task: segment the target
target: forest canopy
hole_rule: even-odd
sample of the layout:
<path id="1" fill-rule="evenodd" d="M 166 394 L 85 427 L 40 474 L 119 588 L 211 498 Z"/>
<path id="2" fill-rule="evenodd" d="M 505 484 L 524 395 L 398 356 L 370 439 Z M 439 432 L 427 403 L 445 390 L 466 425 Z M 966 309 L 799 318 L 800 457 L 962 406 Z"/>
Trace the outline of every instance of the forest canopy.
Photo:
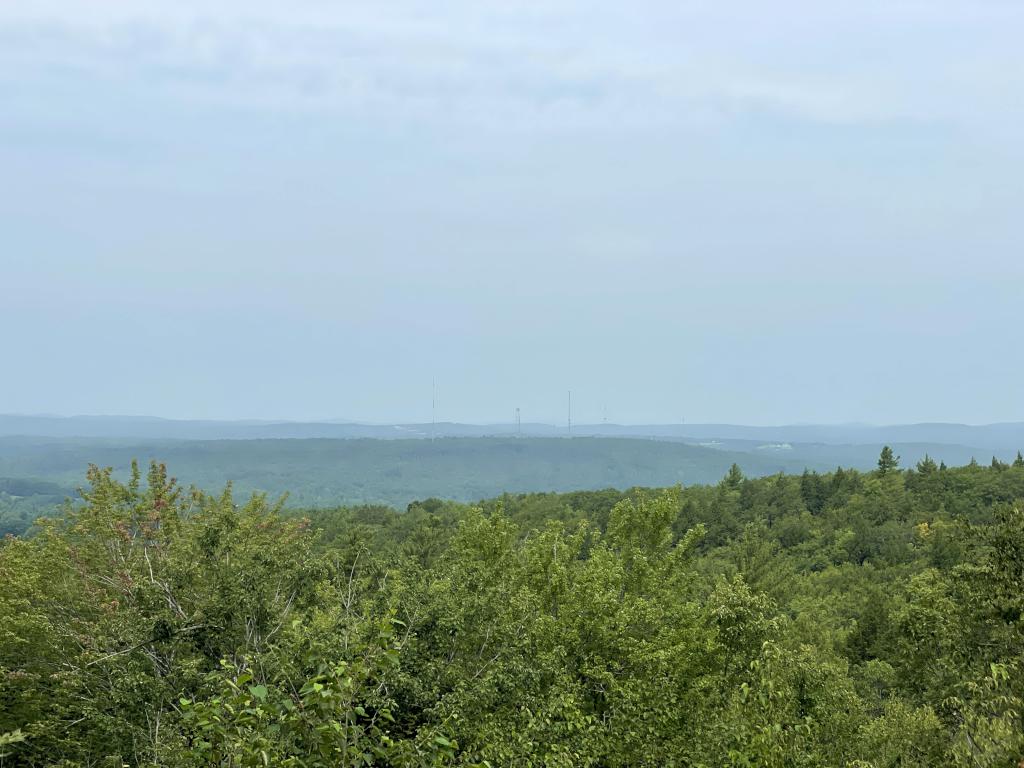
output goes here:
<path id="1" fill-rule="evenodd" d="M 0 554 L 0 764 L 31 766 L 780 766 L 1017 766 L 1024 756 L 1024 461 L 950 468 L 927 459 L 906 470 L 890 450 L 871 473 L 847 470 L 749 479 L 735 465 L 718 484 L 670 489 L 506 495 L 474 506 L 429 498 L 398 511 L 382 505 L 294 511 L 259 495 L 237 503 L 229 487 L 217 496 L 179 486 L 160 463 L 121 482 L 108 469 L 90 468 L 82 499 L 39 523 L 32 535 L 5 539 Z"/>

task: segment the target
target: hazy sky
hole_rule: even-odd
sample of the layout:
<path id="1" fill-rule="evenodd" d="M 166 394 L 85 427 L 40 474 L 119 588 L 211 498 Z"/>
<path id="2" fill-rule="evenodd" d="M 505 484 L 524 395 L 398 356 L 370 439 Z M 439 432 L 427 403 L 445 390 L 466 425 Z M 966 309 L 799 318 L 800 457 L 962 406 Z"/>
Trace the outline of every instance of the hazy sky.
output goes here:
<path id="1" fill-rule="evenodd" d="M 566 0 L 269 3 L 262 0 L 0 0 L 0 412 L 113 413 L 195 417 L 430 419 L 431 378 L 437 377 L 439 419 L 506 422 L 520 405 L 524 420 L 563 420 L 569 388 L 577 421 L 813 421 L 1024 420 L 1024 372 L 1020 310 L 1024 302 L 1024 4 L 1020 0 L 601 2 Z"/>

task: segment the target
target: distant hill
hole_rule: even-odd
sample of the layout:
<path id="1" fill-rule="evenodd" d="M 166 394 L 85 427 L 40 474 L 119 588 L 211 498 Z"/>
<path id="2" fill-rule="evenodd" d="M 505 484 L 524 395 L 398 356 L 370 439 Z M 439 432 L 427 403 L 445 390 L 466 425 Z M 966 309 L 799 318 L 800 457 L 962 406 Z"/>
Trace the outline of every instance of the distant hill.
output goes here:
<path id="1" fill-rule="evenodd" d="M 331 438 L 336 439 L 419 439 L 450 437 L 561 437 L 566 437 L 566 427 L 540 423 L 510 424 L 411 423 L 393 424 L 370 424 L 335 422 L 176 420 L 147 417 L 113 416 L 76 416 L 72 417 L 0 415 L 0 436 L 67 437 L 194 440 Z M 799 425 L 757 426 L 722 424 L 660 424 L 646 425 L 582 424 L 573 426 L 574 437 L 642 438 L 697 443 L 746 441 L 761 444 L 797 443 L 842 446 L 908 444 L 960 446 L 980 457 L 1024 449 L 1024 422 L 977 425 L 933 423 L 882 426 L 860 425 Z"/>
<path id="2" fill-rule="evenodd" d="M 413 500 L 434 497 L 470 502 L 510 492 L 541 492 L 716 483 L 735 461 L 748 476 L 830 470 L 838 466 L 873 469 L 882 443 L 839 444 L 712 438 L 694 444 L 674 437 L 576 437 L 572 439 L 496 437 L 450 437 L 427 439 L 310 438 L 177 440 L 164 438 L 0 436 L 0 535 L 21 532 L 81 486 L 89 463 L 112 467 L 124 478 L 133 459 L 163 461 L 183 483 L 216 492 L 230 480 L 242 495 L 261 490 L 275 496 L 289 492 L 289 506 L 302 507 L 370 503 L 404 507 Z M 905 468 L 927 454 L 952 466 L 966 464 L 972 457 L 987 464 L 993 454 L 1010 461 L 1015 451 L 982 449 L 958 444 L 892 442 Z"/>
<path id="3" fill-rule="evenodd" d="M 435 440 L 380 440 L 352 439 L 161 441 L 83 438 L 20 438 L 0 437 L 0 477 L 42 479 L 65 486 L 81 484 L 88 463 L 113 466 L 123 475 L 134 457 L 144 463 L 152 459 L 163 460 L 181 481 L 216 490 L 230 480 L 242 492 L 292 493 L 290 502 L 299 506 L 367 502 L 404 506 L 414 499 L 436 496 L 466 501 L 494 496 L 503 492 L 548 491 L 718 482 L 734 461 L 752 476 L 804 470 L 805 459 L 779 453 L 734 452 L 665 441 L 599 438 L 563 440 L 530 438 L 447 438 Z"/>

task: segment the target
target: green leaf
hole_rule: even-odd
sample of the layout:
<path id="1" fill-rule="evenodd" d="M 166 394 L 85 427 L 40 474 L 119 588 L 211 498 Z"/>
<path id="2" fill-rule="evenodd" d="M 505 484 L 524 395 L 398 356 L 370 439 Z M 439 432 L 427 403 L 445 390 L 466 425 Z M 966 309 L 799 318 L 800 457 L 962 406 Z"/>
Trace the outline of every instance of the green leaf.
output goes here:
<path id="1" fill-rule="evenodd" d="M 252 696 L 260 701 L 265 701 L 268 694 L 268 689 L 263 685 L 255 685 L 249 687 L 249 691 Z"/>

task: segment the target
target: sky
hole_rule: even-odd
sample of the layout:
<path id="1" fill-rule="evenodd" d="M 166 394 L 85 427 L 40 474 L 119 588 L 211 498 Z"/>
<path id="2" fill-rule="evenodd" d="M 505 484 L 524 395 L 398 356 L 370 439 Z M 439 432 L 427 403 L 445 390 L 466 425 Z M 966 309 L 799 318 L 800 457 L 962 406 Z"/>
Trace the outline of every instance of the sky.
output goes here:
<path id="1" fill-rule="evenodd" d="M 352 419 L 377 422 L 430 420 L 433 380 L 438 420 L 477 422 L 526 421 L 564 422 L 571 389 L 574 421 L 796 423 L 1024 420 L 1024 356 L 1020 355 L 1024 178 L 1024 5 L 1017 0 L 776 0 L 585 2 L 581 0 L 269 2 L 265 0 L 0 0 L 0 413 L 159 415 L 174 418 Z"/>

